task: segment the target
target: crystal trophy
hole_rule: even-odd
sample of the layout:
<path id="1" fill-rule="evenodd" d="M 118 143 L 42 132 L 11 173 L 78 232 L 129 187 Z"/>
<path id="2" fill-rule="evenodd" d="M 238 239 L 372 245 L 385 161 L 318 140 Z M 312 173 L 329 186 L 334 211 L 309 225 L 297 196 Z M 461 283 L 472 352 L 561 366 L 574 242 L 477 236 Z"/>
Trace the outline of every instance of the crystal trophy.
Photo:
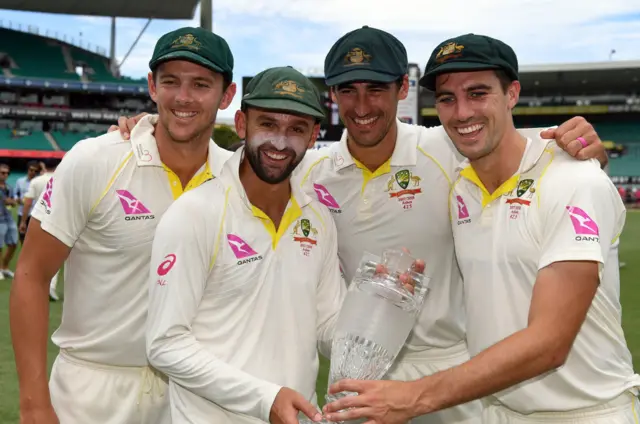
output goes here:
<path id="1" fill-rule="evenodd" d="M 377 380 L 383 378 L 404 345 L 415 323 L 428 290 L 429 278 L 413 270 L 414 257 L 401 250 L 391 249 L 383 252 L 381 261 L 377 256 L 365 253 L 350 285 L 339 315 L 332 344 L 329 379 L 329 386 L 342 379 Z M 413 293 L 400 282 L 400 274 L 406 274 L 414 281 Z M 326 396 L 327 403 L 356 393 L 344 392 Z M 308 424 L 313 422 L 301 413 L 299 423 Z M 379 272 L 379 265 L 383 265 L 387 272 Z"/>

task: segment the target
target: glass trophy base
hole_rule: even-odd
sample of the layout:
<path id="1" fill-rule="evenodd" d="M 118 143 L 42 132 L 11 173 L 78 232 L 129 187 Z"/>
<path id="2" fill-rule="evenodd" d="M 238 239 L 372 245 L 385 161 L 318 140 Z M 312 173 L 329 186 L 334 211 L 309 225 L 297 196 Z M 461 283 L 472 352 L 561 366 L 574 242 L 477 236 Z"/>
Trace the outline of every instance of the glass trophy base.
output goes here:
<path id="1" fill-rule="evenodd" d="M 307 417 L 304 413 L 300 412 L 298 418 L 300 424 L 360 424 L 364 423 L 369 420 L 365 418 L 360 419 L 345 421 L 329 421 L 323 418 L 321 421 L 314 421 Z M 341 392 L 333 395 L 327 394 L 325 397 L 327 404 L 335 401 L 344 397 L 349 396 L 358 395 L 354 392 Z"/>

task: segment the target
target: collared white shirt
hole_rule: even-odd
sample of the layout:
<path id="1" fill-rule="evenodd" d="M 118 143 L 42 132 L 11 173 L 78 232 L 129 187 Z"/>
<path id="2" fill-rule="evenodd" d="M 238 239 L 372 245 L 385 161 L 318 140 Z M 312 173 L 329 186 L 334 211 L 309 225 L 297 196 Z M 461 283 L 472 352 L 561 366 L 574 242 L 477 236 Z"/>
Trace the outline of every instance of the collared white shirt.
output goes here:
<path id="1" fill-rule="evenodd" d="M 430 289 L 417 323 L 407 342 L 407 349 L 417 351 L 435 347 L 448 348 L 464 340 L 463 286 L 455 257 L 452 233 L 449 222 L 448 196 L 459 157 L 442 127 L 427 128 L 398 122 L 397 142 L 392 157 L 375 172 L 371 172 L 350 155 L 347 145 L 346 130 L 340 142 L 318 151 L 308 152 L 296 175 L 307 193 L 317 196 L 318 200 L 329 208 L 337 225 L 340 261 L 348 284 L 353 277 L 364 252 L 380 255 L 387 248 L 407 247 L 415 257 L 426 261 L 426 274 L 431 278 Z"/>
<path id="2" fill-rule="evenodd" d="M 171 206 L 159 224 L 153 246 L 147 343 L 150 363 L 169 377 L 173 420 L 179 423 L 215 423 L 268 421 L 273 400 L 282 386 L 290 387 L 315 403 L 315 387 L 318 368 L 318 347 L 328 355 L 335 322 L 347 289 L 339 269 L 336 228 L 327 209 L 292 184 L 292 196 L 277 229 L 269 217 L 249 202 L 239 177 L 239 167 L 244 151 L 241 147 L 227 163 L 220 178 L 206 183 L 183 196 Z"/>
<path id="3" fill-rule="evenodd" d="M 600 284 L 590 309 L 565 364 L 556 370 L 496 394 L 496 398 L 507 407 L 522 414 L 544 411 L 565 411 L 589 407 L 615 398 L 629 388 L 640 384 L 640 378 L 634 374 L 631 355 L 626 344 L 621 324 L 620 287 L 618 255 L 619 236 L 624 226 L 626 211 L 614 186 L 596 161 L 576 161 L 552 142 L 536 138 L 527 140 L 527 147 L 517 173 L 490 195 L 468 162 L 463 163 L 450 199 L 452 224 L 458 260 L 464 279 L 467 317 L 467 340 L 471 355 L 475 355 L 527 326 L 533 287 L 540 269 L 559 261 L 595 261 L 600 265 Z"/>
<path id="4" fill-rule="evenodd" d="M 144 337 L 144 328 L 147 311 L 149 265 L 153 236 L 159 220 L 167 208 L 183 191 L 179 178 L 161 162 L 153 132 L 154 117 L 144 117 L 131 133 L 131 141 L 123 140 L 118 132 L 79 142 L 67 153 L 53 175 L 32 213 L 33 218 L 40 220 L 43 229 L 71 248 L 65 267 L 64 305 L 61 324 L 52 337 L 53 342 L 70 354 L 86 361 L 119 366 L 143 366 L 147 364 Z M 188 190 L 219 174 L 224 161 L 231 155 L 210 141 L 208 161 L 184 189 Z M 188 214 L 182 219 L 190 220 Z"/>

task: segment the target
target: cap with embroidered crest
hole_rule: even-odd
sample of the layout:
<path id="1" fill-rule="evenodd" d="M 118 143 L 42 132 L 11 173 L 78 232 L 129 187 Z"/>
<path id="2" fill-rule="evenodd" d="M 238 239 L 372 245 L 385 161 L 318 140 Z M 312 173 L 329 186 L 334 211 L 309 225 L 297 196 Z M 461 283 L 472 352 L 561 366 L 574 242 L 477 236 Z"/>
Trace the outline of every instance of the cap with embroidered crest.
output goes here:
<path id="1" fill-rule="evenodd" d="M 234 58 L 228 44 L 224 38 L 202 28 L 184 27 L 163 35 L 157 42 L 151 59 L 149 63 L 150 68 L 154 69 L 162 63 L 173 60 L 183 60 L 192 62 L 223 75 L 226 81 L 233 81 Z"/>
<path id="2" fill-rule="evenodd" d="M 481 71 L 486 70 L 503 70 L 512 81 L 518 79 L 518 61 L 514 50 L 504 42 L 487 36 L 469 33 L 447 40 L 434 49 L 426 66 L 425 73 L 418 84 L 430 90 L 435 92 L 435 82 L 437 76 L 444 73 Z"/>
<path id="3" fill-rule="evenodd" d="M 242 105 L 251 106 L 262 109 L 282 111 L 311 116 L 318 119 L 325 119 L 324 107 L 321 100 L 320 92 L 311 80 L 291 66 L 270 68 L 261 72 L 252 78 L 247 85 L 245 94 L 242 99 Z"/>
<path id="4" fill-rule="evenodd" d="M 396 37 L 384 31 L 366 26 L 343 35 L 331 48 L 325 59 L 324 70 L 327 85 L 332 86 L 355 81 L 366 81 L 386 83 L 395 81 L 407 74 L 408 70 L 408 59 L 405 47 Z"/>

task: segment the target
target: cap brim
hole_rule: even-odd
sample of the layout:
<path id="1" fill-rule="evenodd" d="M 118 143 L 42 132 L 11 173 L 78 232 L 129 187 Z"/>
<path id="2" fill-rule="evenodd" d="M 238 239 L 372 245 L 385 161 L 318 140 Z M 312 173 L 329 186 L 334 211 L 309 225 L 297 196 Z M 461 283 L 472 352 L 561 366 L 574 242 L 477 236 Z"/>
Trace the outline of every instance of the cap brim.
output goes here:
<path id="1" fill-rule="evenodd" d="M 325 119 L 325 114 L 315 109 L 296 101 L 287 99 L 250 99 L 252 100 L 243 101 L 246 105 L 268 110 L 274 110 L 309 116 L 320 119 Z"/>
<path id="2" fill-rule="evenodd" d="M 457 62 L 444 63 L 424 74 L 419 81 L 419 85 L 433 91 L 435 90 L 435 82 L 436 76 L 445 73 L 464 72 L 488 70 L 501 69 L 501 67 L 497 65 L 486 64 L 474 62 L 455 61 Z"/>
<path id="3" fill-rule="evenodd" d="M 219 73 L 226 74 L 224 70 L 210 61 L 195 53 L 190 51 L 181 50 L 179 51 L 172 52 L 158 58 L 150 64 L 150 67 L 153 68 L 158 65 L 165 62 L 175 60 L 183 60 L 191 62 L 199 65 Z"/>
<path id="4" fill-rule="evenodd" d="M 325 82 L 329 86 L 333 86 L 350 82 L 359 81 L 367 81 L 383 83 L 389 83 L 398 80 L 400 76 L 377 72 L 367 69 L 353 69 L 333 77 L 327 78 Z"/>

